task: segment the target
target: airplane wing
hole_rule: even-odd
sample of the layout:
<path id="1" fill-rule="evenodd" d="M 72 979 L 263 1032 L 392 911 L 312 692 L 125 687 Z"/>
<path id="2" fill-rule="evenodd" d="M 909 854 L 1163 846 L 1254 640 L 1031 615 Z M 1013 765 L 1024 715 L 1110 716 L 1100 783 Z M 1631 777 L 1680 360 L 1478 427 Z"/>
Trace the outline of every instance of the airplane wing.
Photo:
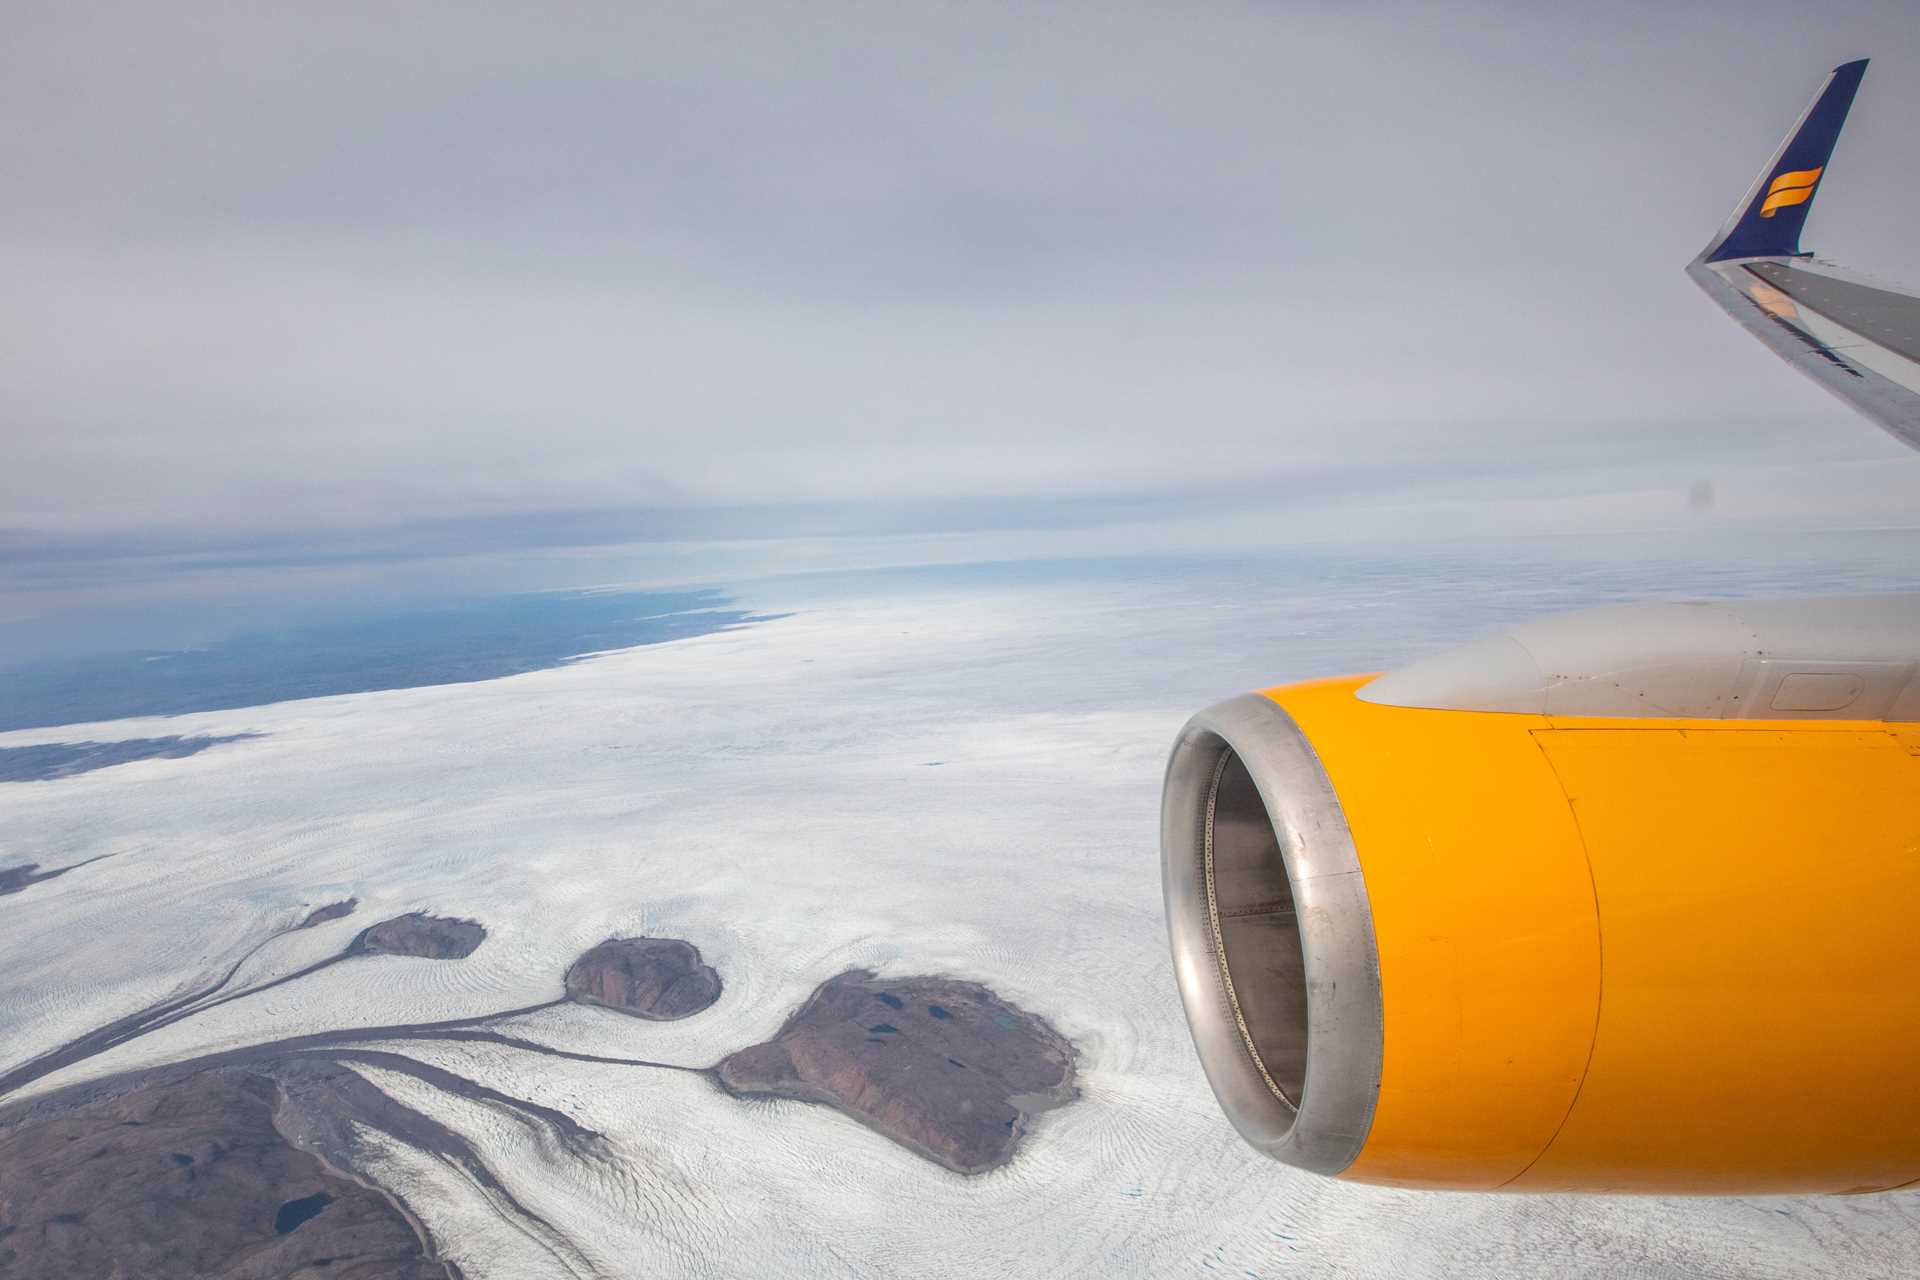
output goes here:
<path id="1" fill-rule="evenodd" d="M 1780 356 L 1906 444 L 1920 450 L 1920 297 L 1854 275 L 1801 252 L 1799 238 L 1867 64 L 1864 58 L 1837 67 L 1716 236 L 1687 268 L 1689 276 L 1726 312 Z"/>

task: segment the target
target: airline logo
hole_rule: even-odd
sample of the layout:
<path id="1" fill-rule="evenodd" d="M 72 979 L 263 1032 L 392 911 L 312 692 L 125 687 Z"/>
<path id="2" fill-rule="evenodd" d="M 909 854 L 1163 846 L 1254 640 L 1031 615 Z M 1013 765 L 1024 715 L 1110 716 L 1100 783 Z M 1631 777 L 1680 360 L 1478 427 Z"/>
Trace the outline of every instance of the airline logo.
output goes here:
<path id="1" fill-rule="evenodd" d="M 1759 211 L 1759 217 L 1770 218 L 1781 208 L 1802 204 L 1810 199 L 1824 166 L 1806 170 L 1792 171 L 1781 174 L 1772 181 Z"/>

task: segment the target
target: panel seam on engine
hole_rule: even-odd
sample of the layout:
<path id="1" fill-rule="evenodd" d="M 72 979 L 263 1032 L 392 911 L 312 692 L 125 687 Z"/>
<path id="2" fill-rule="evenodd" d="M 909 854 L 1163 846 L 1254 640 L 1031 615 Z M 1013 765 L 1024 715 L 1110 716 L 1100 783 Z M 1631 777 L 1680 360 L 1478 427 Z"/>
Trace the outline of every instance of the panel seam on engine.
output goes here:
<path id="1" fill-rule="evenodd" d="M 1593 1028 L 1579 1081 L 1563 1115 L 1550 1136 L 1533 1158 L 1522 1169 L 1493 1189 L 1500 1190 L 1511 1186 L 1534 1168 L 1555 1145 L 1573 1114 L 1589 1077 L 1597 1046 L 1605 993 L 1605 949 L 1597 883 L 1585 835 L 1573 797 L 1540 736 L 1540 730 L 1529 730 L 1529 737 L 1539 751 L 1566 805 L 1587 871 L 1594 908 L 1596 949 L 1598 953 Z"/>

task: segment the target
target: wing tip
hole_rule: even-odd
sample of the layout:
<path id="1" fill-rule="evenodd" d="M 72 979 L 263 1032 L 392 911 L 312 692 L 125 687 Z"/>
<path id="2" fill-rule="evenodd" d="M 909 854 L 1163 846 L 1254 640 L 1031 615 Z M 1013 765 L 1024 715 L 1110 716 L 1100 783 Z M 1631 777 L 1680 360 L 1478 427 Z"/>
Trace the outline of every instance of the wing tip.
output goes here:
<path id="1" fill-rule="evenodd" d="M 1835 67 L 1714 240 L 1702 252 L 1699 260 L 1709 262 L 1738 258 L 1803 256 L 1799 246 L 1800 234 L 1870 59 L 1862 57 Z"/>

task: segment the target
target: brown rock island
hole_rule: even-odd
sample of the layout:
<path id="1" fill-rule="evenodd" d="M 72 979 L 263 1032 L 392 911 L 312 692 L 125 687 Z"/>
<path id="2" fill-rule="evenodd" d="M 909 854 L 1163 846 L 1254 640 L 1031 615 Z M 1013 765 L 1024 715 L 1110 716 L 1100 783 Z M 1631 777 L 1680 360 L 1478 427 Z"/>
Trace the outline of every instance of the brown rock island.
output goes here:
<path id="1" fill-rule="evenodd" d="M 448 1280 L 459 1273 L 434 1259 L 408 1220 L 385 1196 L 332 1172 L 318 1158 L 289 1144 L 272 1123 L 280 1094 L 273 1080 L 244 1072 L 206 1071 L 0 1130 L 0 1276 L 40 1279 L 119 1276 L 156 1280 L 265 1280 L 270 1277 L 333 1277 L 337 1280 Z"/>
<path id="2" fill-rule="evenodd" d="M 671 1020 L 685 1017 L 710 1007 L 719 996 L 723 987 L 718 973 L 703 962 L 698 948 L 682 940 L 663 938 L 608 939 L 582 954 L 566 972 L 565 987 L 569 998 L 579 1002 L 601 1005 L 652 1020 Z"/>
<path id="3" fill-rule="evenodd" d="M 458 959 L 468 957 L 486 937 L 486 929 L 474 920 L 435 916 L 422 912 L 414 912 L 377 923 L 362 931 L 350 947 L 351 953 L 400 955 L 436 959 Z"/>
<path id="4" fill-rule="evenodd" d="M 851 970 L 823 983 L 770 1041 L 737 1052 L 719 1063 L 717 1078 L 735 1096 L 774 1096 L 828 1104 L 914 1151 L 956 1172 L 973 1175 L 1007 1163 L 1032 1116 L 1075 1099 L 1073 1046 L 1044 1020 L 1007 1002 L 980 984 L 932 975 L 883 979 L 866 970 Z"/>
<path id="5" fill-rule="evenodd" d="M 348 916 L 356 909 L 359 901 L 355 898 L 349 898 L 344 900 L 330 903 L 314 909 L 294 928 L 301 930 L 313 928 L 325 923 Z"/>

